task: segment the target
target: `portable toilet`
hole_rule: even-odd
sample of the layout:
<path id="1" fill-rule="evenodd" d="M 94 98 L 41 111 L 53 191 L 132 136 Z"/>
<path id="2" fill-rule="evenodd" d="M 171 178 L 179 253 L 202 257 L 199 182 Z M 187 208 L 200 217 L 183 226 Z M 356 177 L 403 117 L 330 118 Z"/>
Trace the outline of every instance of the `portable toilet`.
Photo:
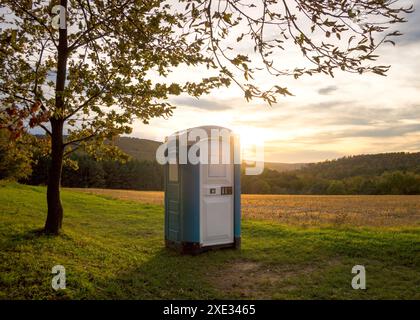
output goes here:
<path id="1" fill-rule="evenodd" d="M 166 139 L 168 159 L 177 159 L 176 164 L 170 162 L 164 166 L 165 216 L 165 243 L 167 247 L 174 248 L 183 253 L 194 254 L 212 249 L 231 247 L 239 249 L 241 237 L 240 172 L 239 138 L 228 129 L 216 126 L 203 126 L 189 129 L 175 133 Z M 190 154 L 200 156 L 200 162 L 190 161 Z M 211 134 L 218 131 L 224 133 L 225 140 Z M 190 136 L 196 134 L 200 133 L 199 143 Z M 187 161 L 180 161 L 182 154 L 188 155 Z M 225 160 L 215 164 L 214 158 Z M 169 144 L 172 140 L 172 148 Z M 216 147 L 219 140 L 219 148 Z M 205 151 L 207 145 L 207 156 Z"/>

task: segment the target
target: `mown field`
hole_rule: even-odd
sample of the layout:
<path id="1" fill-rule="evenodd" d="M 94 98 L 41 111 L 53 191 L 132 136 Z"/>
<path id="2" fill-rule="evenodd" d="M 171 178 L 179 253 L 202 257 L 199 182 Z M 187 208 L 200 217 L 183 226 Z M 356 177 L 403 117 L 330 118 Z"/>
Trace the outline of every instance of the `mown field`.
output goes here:
<path id="1" fill-rule="evenodd" d="M 420 226 L 420 196 L 401 196 L 397 195 L 377 196 L 361 196 L 345 195 L 341 196 L 281 195 L 255 195 L 243 194 L 241 200 L 243 217 L 247 219 L 271 220 L 284 224 L 302 227 L 313 226 L 342 226 L 363 227 L 372 226 L 381 227 Z M 163 192 L 99 189 L 79 189 L 71 189 L 72 190 L 114 198 L 150 204 L 163 205 Z"/>
<path id="2" fill-rule="evenodd" d="M 64 190 L 62 195 L 65 212 L 63 233 L 57 237 L 44 236 L 38 232 L 44 223 L 46 208 L 44 187 L 35 187 L 3 182 L 0 186 L 0 299 L 7 299 L 185 299 L 243 298 L 258 299 L 420 299 L 420 197 L 392 196 L 377 197 L 263 196 L 249 195 L 243 196 L 243 241 L 241 250 L 226 250 L 210 252 L 196 256 L 181 256 L 163 247 L 163 217 L 162 194 L 130 191 L 100 190 Z M 368 290 L 353 290 L 351 286 L 351 268 L 357 264 L 366 266 Z M 58 263 L 66 267 L 67 288 L 56 292 L 51 287 L 51 268 Z"/>

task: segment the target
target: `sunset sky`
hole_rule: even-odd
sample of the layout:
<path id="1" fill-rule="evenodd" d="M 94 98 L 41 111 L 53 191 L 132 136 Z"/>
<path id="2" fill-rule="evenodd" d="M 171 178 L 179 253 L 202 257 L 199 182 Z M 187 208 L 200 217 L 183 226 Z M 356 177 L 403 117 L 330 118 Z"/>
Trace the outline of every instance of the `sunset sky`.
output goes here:
<path id="1" fill-rule="evenodd" d="M 336 72 L 335 79 L 325 76 L 303 77 L 297 80 L 289 78 L 270 78 L 265 72 L 256 77 L 258 84 L 266 88 L 276 84 L 286 87 L 296 96 L 279 99 L 278 103 L 271 107 L 260 101 L 246 102 L 241 91 L 233 85 L 229 89 L 214 90 L 210 95 L 204 96 L 198 100 L 190 97 L 178 97 L 171 100 L 178 107 L 170 119 L 153 119 L 148 126 L 137 122 L 131 136 L 162 141 L 164 137 L 178 130 L 203 125 L 221 125 L 232 129 L 241 134 L 243 140 L 252 137 L 264 140 L 266 160 L 280 162 L 312 162 L 335 158 L 347 155 L 401 151 L 420 152 L 420 14 L 416 12 L 408 16 L 409 22 L 397 28 L 405 34 L 397 39 L 397 46 L 386 44 L 379 51 L 381 65 L 393 65 L 386 78 L 372 74 L 358 75 Z M 279 55 L 276 62 L 284 61 L 286 66 L 300 66 L 304 61 L 299 53 L 293 48 Z M 180 69 L 173 73 L 174 79 L 183 80 L 199 76 L 201 72 Z M 414 0 L 415 8 L 420 7 L 420 0 Z"/>

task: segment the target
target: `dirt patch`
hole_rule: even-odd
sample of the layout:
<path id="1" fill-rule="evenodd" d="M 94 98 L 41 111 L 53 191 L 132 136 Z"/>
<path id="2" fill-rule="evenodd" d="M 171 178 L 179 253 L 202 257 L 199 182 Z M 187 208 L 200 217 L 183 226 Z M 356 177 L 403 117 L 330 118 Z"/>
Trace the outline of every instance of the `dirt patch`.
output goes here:
<path id="1" fill-rule="evenodd" d="M 220 268 L 209 273 L 208 276 L 211 284 L 221 291 L 230 296 L 235 296 L 239 298 L 258 299 L 268 299 L 272 298 L 273 289 L 289 291 L 293 290 L 293 286 L 287 285 L 283 285 L 288 279 L 314 272 L 316 268 L 312 266 L 307 266 L 298 268 L 294 265 L 269 266 L 253 261 L 237 260 L 229 263 L 225 268 Z"/>

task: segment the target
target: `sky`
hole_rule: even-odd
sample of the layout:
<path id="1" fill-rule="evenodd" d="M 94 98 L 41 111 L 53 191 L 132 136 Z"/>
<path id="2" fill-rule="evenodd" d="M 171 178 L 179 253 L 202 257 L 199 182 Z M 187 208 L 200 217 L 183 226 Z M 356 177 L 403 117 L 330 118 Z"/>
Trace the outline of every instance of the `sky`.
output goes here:
<path id="1" fill-rule="evenodd" d="M 335 78 L 318 75 L 311 77 L 303 77 L 296 80 L 287 77 L 272 79 L 264 73 L 255 80 L 263 87 L 270 87 L 275 84 L 287 87 L 295 96 L 281 98 L 271 107 L 262 101 L 254 100 L 246 102 L 241 91 L 236 86 L 215 90 L 209 94 L 197 99 L 186 96 L 172 98 L 171 102 L 178 105 L 169 119 L 152 119 L 148 125 L 136 122 L 131 136 L 160 141 L 175 131 L 203 125 L 220 125 L 231 129 L 240 134 L 243 145 L 256 141 L 264 141 L 265 161 L 289 163 L 301 163 L 322 161 L 350 155 L 405 151 L 410 152 L 420 151 L 420 12 L 416 12 L 408 16 L 409 23 L 397 26 L 405 35 L 398 38 L 396 46 L 384 45 L 379 51 L 380 57 L 378 64 L 392 66 L 387 77 L 370 74 L 359 75 L 337 72 Z M 276 58 L 280 62 L 284 61 L 287 66 L 300 64 L 303 59 L 292 49 L 284 52 Z M 174 79 L 183 80 L 196 77 L 200 72 L 180 69 L 173 72 Z M 415 8 L 420 7 L 420 0 L 413 0 Z"/>
<path id="2" fill-rule="evenodd" d="M 275 85 L 286 87 L 293 93 L 293 97 L 279 97 L 278 102 L 271 106 L 259 100 L 246 101 L 241 90 L 235 84 L 228 88 L 216 89 L 198 99 L 186 96 L 173 97 L 169 100 L 177 107 L 168 119 L 158 118 L 153 119 L 146 125 L 139 121 L 135 122 L 131 136 L 163 142 L 165 137 L 177 131 L 193 127 L 208 125 L 215 125 L 227 127 L 240 135 L 242 145 L 250 147 L 253 143 L 264 144 L 265 160 L 270 162 L 301 163 L 324 161 L 351 155 L 390 152 L 420 152 L 420 11 L 407 15 L 408 23 L 398 25 L 398 30 L 405 34 L 401 37 L 396 38 L 396 47 L 386 44 L 377 51 L 380 57 L 377 63 L 381 65 L 392 65 L 386 77 L 370 74 L 357 75 L 337 71 L 334 78 L 322 75 L 304 76 L 296 80 L 289 77 L 270 77 L 265 71 L 255 75 L 255 80 L 260 87 L 268 89 Z M 305 60 L 295 46 L 290 46 L 273 58 L 277 66 L 288 68 L 301 67 Z M 174 69 L 168 81 L 183 82 L 207 76 L 202 68 L 194 70 L 181 67 Z M 413 3 L 416 10 L 420 8 L 420 0 L 399 0 L 401 4 Z M 254 43 L 241 43 L 244 52 L 249 54 Z M 233 34 L 231 42 L 236 43 L 237 34 Z"/>

